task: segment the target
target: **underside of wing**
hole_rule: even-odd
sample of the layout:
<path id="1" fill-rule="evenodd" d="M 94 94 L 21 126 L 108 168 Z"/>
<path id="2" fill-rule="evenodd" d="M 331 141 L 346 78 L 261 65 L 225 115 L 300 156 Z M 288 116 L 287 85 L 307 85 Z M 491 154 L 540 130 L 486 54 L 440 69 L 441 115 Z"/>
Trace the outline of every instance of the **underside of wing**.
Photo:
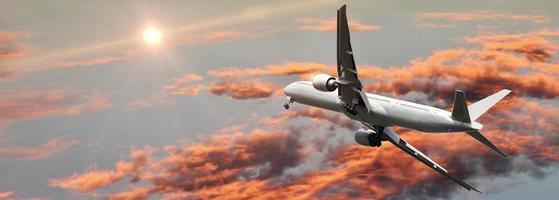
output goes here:
<path id="1" fill-rule="evenodd" d="M 347 17 L 346 12 L 346 7 L 344 4 L 338 11 L 337 24 L 338 22 L 337 43 L 337 68 L 338 76 L 344 80 L 349 82 L 353 82 L 357 87 L 361 88 L 361 84 L 357 76 L 357 72 L 350 40 L 350 35 Z"/>
<path id="2" fill-rule="evenodd" d="M 357 71 L 353 55 L 350 39 L 350 35 L 346 11 L 346 6 L 344 5 L 338 10 L 337 17 L 337 70 L 338 76 L 337 81 L 338 85 L 338 95 L 341 101 L 346 104 L 349 112 L 354 114 L 366 112 L 367 114 L 371 109 L 371 108 L 365 94 L 362 90 L 362 85 L 358 77 Z"/>
<path id="3" fill-rule="evenodd" d="M 387 127 L 383 128 L 383 135 L 385 139 L 389 141 L 396 146 L 416 159 L 420 161 L 429 167 L 435 170 L 441 174 L 452 180 L 463 187 L 469 190 L 473 190 L 481 193 L 480 191 L 454 176 L 450 174 L 447 170 L 432 160 L 423 153 L 399 137 L 394 131 Z"/>

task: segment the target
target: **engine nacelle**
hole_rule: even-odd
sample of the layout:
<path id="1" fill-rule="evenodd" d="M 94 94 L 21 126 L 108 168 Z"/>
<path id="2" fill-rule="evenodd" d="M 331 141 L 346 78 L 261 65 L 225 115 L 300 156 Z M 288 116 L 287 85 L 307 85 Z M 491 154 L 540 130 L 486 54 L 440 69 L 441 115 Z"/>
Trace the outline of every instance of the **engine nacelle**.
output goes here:
<path id="1" fill-rule="evenodd" d="M 314 88 L 320 91 L 329 92 L 331 92 L 337 89 L 338 85 L 337 81 L 336 83 L 336 78 L 326 74 L 319 74 L 313 77 L 312 83 Z"/>
<path id="2" fill-rule="evenodd" d="M 366 146 L 380 147 L 381 145 L 381 139 L 380 134 L 376 133 L 376 130 L 366 129 L 361 128 L 355 132 L 355 141 L 359 144 Z"/>

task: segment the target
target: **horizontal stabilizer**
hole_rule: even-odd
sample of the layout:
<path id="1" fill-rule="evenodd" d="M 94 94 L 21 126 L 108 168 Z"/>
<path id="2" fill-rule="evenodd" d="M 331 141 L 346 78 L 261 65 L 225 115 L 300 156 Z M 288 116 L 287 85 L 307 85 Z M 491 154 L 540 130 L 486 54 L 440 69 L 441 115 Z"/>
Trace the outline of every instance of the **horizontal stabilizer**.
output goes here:
<path id="1" fill-rule="evenodd" d="M 469 123 L 470 121 L 471 123 L 470 116 L 466 102 L 466 98 L 464 92 L 460 90 L 456 90 L 452 113 L 452 118 L 458 121 Z"/>
<path id="2" fill-rule="evenodd" d="M 507 89 L 504 89 L 498 92 L 479 101 L 472 104 L 468 107 L 469 113 L 471 120 L 475 120 L 497 103 L 499 101 L 510 93 L 511 91 Z"/>
<path id="3" fill-rule="evenodd" d="M 394 132 L 390 127 L 384 127 L 382 131 L 383 135 L 383 138 L 389 141 L 400 149 L 416 159 L 424 164 L 455 182 L 468 190 L 473 190 L 477 192 L 482 193 L 480 191 L 468 184 L 462 180 L 456 177 L 451 174 L 444 168 L 431 159 L 426 155 L 401 138 L 400 138 L 398 134 Z M 367 124 L 364 124 L 370 128 L 375 128 L 371 126 Z"/>
<path id="4" fill-rule="evenodd" d="M 489 141 L 486 137 L 482 135 L 482 133 L 476 130 L 472 130 L 474 131 L 467 131 L 466 133 L 477 140 L 481 143 L 488 147 L 503 157 L 507 157 L 509 156 L 505 153 L 495 145 Z"/>

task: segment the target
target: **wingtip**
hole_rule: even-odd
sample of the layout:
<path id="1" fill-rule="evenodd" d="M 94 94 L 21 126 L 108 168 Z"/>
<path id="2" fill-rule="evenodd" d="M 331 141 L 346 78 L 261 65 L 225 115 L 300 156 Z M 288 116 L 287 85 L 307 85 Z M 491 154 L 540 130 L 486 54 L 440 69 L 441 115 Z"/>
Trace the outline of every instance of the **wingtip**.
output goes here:
<path id="1" fill-rule="evenodd" d="M 505 158 L 509 158 L 509 155 L 501 150 L 501 152 L 499 152 L 499 154 L 500 156 Z"/>
<path id="2" fill-rule="evenodd" d="M 483 193 L 475 188 L 472 187 L 471 189 L 481 194 L 483 194 Z"/>
<path id="3" fill-rule="evenodd" d="M 493 150 L 502 157 L 507 158 L 510 156 L 498 147 L 496 146 L 495 145 L 495 149 L 491 148 Z"/>
<path id="4" fill-rule="evenodd" d="M 347 4 L 345 4 L 341 6 L 339 10 L 345 10 L 347 6 Z"/>
<path id="5" fill-rule="evenodd" d="M 470 185 L 462 181 L 463 185 L 461 184 L 465 189 L 468 189 L 468 191 L 472 191 L 472 190 L 481 194 L 483 194 L 482 192 Z"/>

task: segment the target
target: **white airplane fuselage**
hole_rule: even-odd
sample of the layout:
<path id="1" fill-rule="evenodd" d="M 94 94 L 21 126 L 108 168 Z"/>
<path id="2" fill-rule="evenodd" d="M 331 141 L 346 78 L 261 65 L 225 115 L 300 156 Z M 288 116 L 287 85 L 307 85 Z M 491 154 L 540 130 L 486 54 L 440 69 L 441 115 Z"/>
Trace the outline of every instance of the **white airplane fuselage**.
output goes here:
<path id="1" fill-rule="evenodd" d="M 451 112 L 434 107 L 419 104 L 407 101 L 392 98 L 368 93 L 366 95 L 369 102 L 372 108 L 373 114 L 366 115 L 365 117 L 357 117 L 345 111 L 340 102 L 337 90 L 330 92 L 325 92 L 315 89 L 310 81 L 298 81 L 287 85 L 284 89 L 284 93 L 291 99 L 296 102 L 337 112 L 341 112 L 353 119 L 372 125 L 385 127 L 394 126 L 398 126 L 420 131 L 425 132 L 461 132 L 481 129 L 482 125 L 476 122 L 467 123 L 455 120 L 451 116 Z"/>

